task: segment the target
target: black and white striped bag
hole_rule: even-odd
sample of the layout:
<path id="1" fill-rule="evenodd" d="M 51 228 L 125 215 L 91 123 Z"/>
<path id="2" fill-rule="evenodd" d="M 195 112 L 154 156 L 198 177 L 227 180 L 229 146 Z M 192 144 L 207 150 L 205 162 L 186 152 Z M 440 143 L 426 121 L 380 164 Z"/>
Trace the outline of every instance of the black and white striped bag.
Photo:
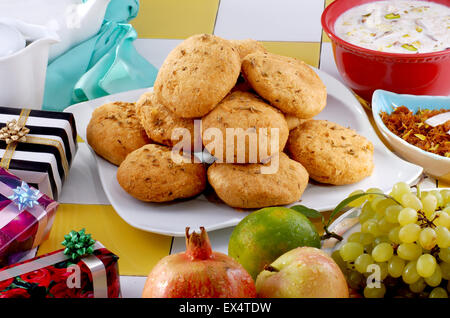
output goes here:
<path id="1" fill-rule="evenodd" d="M 73 160 L 77 150 L 77 134 L 74 116 L 70 113 L 55 112 L 36 110 L 30 110 L 4 107 L 0 107 L 0 128 L 5 127 L 8 122 L 15 120 L 25 125 L 30 131 L 26 136 L 26 142 L 16 142 L 8 145 L 4 140 L 0 140 L 0 166 L 8 170 L 32 186 L 56 200 L 61 192 L 62 186 L 69 173 L 70 166 Z"/>

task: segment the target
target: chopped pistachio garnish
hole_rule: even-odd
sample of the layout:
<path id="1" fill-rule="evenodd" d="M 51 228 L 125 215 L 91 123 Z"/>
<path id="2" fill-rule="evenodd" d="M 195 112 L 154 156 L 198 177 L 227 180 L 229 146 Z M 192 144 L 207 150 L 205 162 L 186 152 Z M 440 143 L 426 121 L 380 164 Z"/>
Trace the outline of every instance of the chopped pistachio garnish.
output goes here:
<path id="1" fill-rule="evenodd" d="M 387 14 L 384 16 L 385 18 L 390 20 L 395 19 L 396 19 L 400 18 L 400 14 L 388 13 L 390 14 Z"/>
<path id="2" fill-rule="evenodd" d="M 404 34 L 402 37 L 404 38 L 409 37 L 411 36 L 408 34 Z"/>
<path id="3" fill-rule="evenodd" d="M 435 151 L 439 148 L 439 144 L 436 144 L 428 149 L 431 151 Z"/>
<path id="4" fill-rule="evenodd" d="M 424 30 L 420 27 L 418 25 L 416 28 L 416 31 L 420 33 L 421 32 Z"/>
<path id="5" fill-rule="evenodd" d="M 411 133 L 412 131 L 412 129 L 408 131 L 402 138 L 402 139 L 406 140 Z"/>
<path id="6" fill-rule="evenodd" d="M 418 49 L 411 44 L 403 44 L 401 47 L 407 50 L 412 51 L 418 51 L 416 50 Z"/>
<path id="7" fill-rule="evenodd" d="M 425 136 L 421 134 L 414 134 L 414 136 L 415 136 L 421 140 L 423 141 L 426 140 L 426 136 Z"/>

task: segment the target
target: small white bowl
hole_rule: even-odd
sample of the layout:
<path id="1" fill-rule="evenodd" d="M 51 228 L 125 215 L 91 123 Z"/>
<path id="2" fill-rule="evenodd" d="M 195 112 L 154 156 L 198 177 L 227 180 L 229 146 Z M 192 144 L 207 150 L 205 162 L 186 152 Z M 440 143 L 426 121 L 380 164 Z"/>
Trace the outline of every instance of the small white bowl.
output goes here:
<path id="1" fill-rule="evenodd" d="M 404 106 L 411 110 L 414 113 L 421 109 L 450 109 L 450 97 L 442 96 L 425 96 L 398 94 L 382 90 L 378 90 L 374 92 L 372 99 L 372 111 L 375 122 L 379 130 L 398 155 L 410 162 L 423 167 L 425 172 L 433 177 L 448 183 L 450 183 L 450 159 L 430 152 L 425 151 L 417 147 L 412 145 L 393 133 L 386 127 L 381 118 L 380 113 L 385 112 L 389 114 L 397 107 Z"/>

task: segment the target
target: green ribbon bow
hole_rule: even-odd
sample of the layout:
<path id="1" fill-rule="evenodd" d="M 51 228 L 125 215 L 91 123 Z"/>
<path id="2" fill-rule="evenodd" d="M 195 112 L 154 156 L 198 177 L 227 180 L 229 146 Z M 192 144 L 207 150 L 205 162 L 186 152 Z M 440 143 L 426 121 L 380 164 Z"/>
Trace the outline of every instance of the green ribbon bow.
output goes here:
<path id="1" fill-rule="evenodd" d="M 86 234 L 84 228 L 77 232 L 73 230 L 68 234 L 64 236 L 64 240 L 61 244 L 65 246 L 64 253 L 66 255 L 73 260 L 77 260 L 78 258 L 94 253 L 93 245 L 95 244 L 95 240 L 91 238 L 91 234 Z"/>

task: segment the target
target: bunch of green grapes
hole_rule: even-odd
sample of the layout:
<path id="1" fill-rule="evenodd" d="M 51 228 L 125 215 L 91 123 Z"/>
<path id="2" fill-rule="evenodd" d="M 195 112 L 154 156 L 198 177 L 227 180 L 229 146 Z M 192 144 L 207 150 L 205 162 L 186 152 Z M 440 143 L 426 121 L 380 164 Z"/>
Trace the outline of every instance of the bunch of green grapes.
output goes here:
<path id="1" fill-rule="evenodd" d="M 339 250 L 333 252 L 332 257 L 343 271 L 350 288 L 358 294 L 368 298 L 395 297 L 416 297 L 447 298 L 450 290 L 450 190 L 445 190 L 413 193 L 406 183 L 401 182 L 394 186 L 389 197 L 376 194 L 383 192 L 379 189 L 373 188 L 366 191 L 367 195 L 353 201 L 350 205 L 354 207 L 362 206 L 359 218 L 361 230 L 350 235 L 347 242 L 343 242 Z M 373 279 L 378 277 L 378 284 L 368 283 L 368 278 Z M 359 190 L 349 196 L 364 192 Z"/>

